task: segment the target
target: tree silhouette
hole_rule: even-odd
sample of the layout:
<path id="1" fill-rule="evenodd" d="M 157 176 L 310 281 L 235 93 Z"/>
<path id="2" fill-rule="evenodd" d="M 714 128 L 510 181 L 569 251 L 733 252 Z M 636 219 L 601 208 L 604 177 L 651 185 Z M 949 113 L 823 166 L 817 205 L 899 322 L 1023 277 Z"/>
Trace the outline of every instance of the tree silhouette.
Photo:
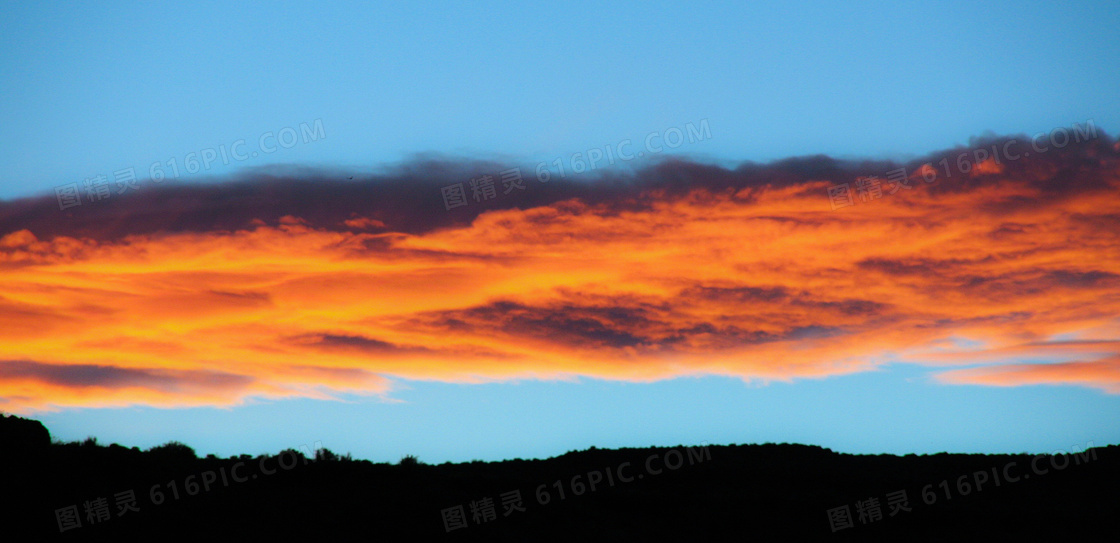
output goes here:
<path id="1" fill-rule="evenodd" d="M 354 460 L 321 447 L 311 460 L 293 448 L 274 455 L 199 458 L 187 444 L 173 441 L 145 450 L 87 441 L 51 444 L 49 431 L 38 421 L 3 416 L 0 420 L 0 479 L 5 485 L 0 504 L 0 541 L 90 540 L 103 541 L 149 540 L 156 534 L 173 534 L 175 540 L 237 541 L 319 539 L 511 541 L 660 540 L 703 537 L 772 540 L 921 540 L 1078 538 L 1115 530 L 1116 485 L 1120 480 L 1120 445 L 1064 455 L 848 455 L 815 446 L 780 444 L 577 450 L 550 459 L 427 465 L 411 454 L 393 464 Z M 833 533 L 829 525 L 842 507 L 849 507 L 850 525 Z M 77 511 L 73 531 L 60 532 L 59 511 Z M 136 498 L 135 509 L 119 516 L 118 500 Z M 908 510 L 891 510 L 890 501 L 903 495 Z M 449 533 L 444 518 L 459 518 L 465 523 Z M 95 514 L 98 503 L 109 504 L 108 516 Z M 442 515 L 462 507 L 462 517 Z"/>

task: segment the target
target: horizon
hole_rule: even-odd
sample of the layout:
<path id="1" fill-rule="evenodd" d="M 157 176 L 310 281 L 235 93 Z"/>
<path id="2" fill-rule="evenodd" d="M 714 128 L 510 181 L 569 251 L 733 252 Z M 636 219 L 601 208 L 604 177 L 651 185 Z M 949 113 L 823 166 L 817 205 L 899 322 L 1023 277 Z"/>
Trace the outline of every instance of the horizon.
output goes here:
<path id="1" fill-rule="evenodd" d="M 62 440 L 50 434 L 48 427 L 44 426 L 50 438 L 50 446 L 92 446 L 100 448 L 120 447 L 143 453 L 150 453 L 158 450 L 170 448 L 178 450 L 189 449 L 196 459 L 207 459 L 212 458 L 230 460 L 244 458 L 276 457 L 285 453 L 294 452 L 315 462 L 321 453 L 324 458 L 384 465 L 402 465 L 406 464 L 439 466 L 453 464 L 496 463 L 552 460 L 579 453 L 639 451 L 677 449 L 683 448 L 695 450 L 702 454 L 710 454 L 709 448 L 734 447 L 803 447 L 809 449 L 819 449 L 833 454 L 852 456 L 892 456 L 897 457 L 916 456 L 920 457 L 952 455 L 1011 456 L 1079 456 L 1083 459 L 1090 450 L 1107 450 L 1120 444 L 1096 444 L 1092 442 L 1046 452 L 1023 451 L 1007 453 L 964 453 L 945 451 L 934 453 L 910 453 L 902 454 L 880 453 L 852 453 L 837 451 L 819 445 L 784 442 L 720 443 L 680 443 L 669 445 L 606 448 L 594 446 L 580 449 L 573 449 L 547 457 L 513 458 L 494 460 L 473 459 L 466 461 L 431 463 L 412 455 L 406 455 L 395 461 L 377 461 L 353 456 L 348 452 L 333 451 L 319 442 L 290 447 L 283 450 L 258 453 L 254 455 L 244 453 L 225 456 L 198 453 L 190 444 L 174 440 L 144 449 L 135 446 L 129 447 L 116 443 L 105 443 L 92 436 L 79 440 Z M 13 417 L 42 424 L 38 419 L 0 412 L 0 417 Z"/>

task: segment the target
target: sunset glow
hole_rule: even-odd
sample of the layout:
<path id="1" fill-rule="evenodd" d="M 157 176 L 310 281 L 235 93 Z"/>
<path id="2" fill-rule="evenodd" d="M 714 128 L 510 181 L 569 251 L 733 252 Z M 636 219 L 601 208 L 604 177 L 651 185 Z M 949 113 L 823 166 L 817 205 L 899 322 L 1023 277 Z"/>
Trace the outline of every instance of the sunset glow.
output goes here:
<path id="1" fill-rule="evenodd" d="M 1120 153 L 1105 137 L 1005 164 L 983 161 L 968 175 L 923 179 L 931 166 L 912 165 L 909 187 L 833 211 L 826 196 L 829 186 L 876 174 L 835 167 L 830 173 L 851 179 L 816 179 L 796 162 L 766 170 L 725 170 L 672 161 L 638 172 L 623 191 L 604 180 L 571 182 L 534 206 L 516 200 L 445 226 L 418 216 L 394 223 L 391 200 L 361 216 L 329 184 L 316 189 L 313 181 L 248 180 L 251 191 L 319 190 L 328 210 L 305 218 L 281 196 L 271 219 L 231 207 L 246 222 L 235 228 L 207 228 L 201 222 L 173 231 L 129 233 L 130 221 L 173 201 L 152 196 L 112 202 L 118 231 L 84 236 L 79 208 L 48 233 L 24 227 L 0 238 L 0 339 L 0 397 L 6 410 L 26 413 L 67 407 L 236 405 L 251 397 L 327 399 L 353 393 L 393 398 L 393 378 L 464 383 L 587 378 L 642 382 L 698 375 L 728 376 L 752 382 L 791 381 L 871 371 L 888 355 L 926 367 L 943 386 L 1057 384 L 1120 392 Z M 349 186 L 387 187 L 391 199 L 393 180 L 368 179 Z M 656 181 L 670 177 L 689 181 L 686 191 Z M 23 202 L 0 206 L 9 217 Z M 430 215 L 448 215 L 434 199 Z"/>

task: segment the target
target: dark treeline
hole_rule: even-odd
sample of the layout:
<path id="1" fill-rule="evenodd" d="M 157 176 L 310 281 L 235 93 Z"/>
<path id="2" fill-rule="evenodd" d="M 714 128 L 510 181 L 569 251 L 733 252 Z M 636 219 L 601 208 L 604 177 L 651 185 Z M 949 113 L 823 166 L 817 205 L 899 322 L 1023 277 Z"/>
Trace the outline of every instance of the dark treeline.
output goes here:
<path id="1" fill-rule="evenodd" d="M 289 449 L 270 456 L 198 457 L 189 446 L 174 442 L 148 450 L 85 442 L 55 443 L 41 422 L 0 416 L 0 478 L 3 482 L 1 541 L 294 541 L 620 541 L 694 538 L 850 541 L 1036 540 L 1044 536 L 1116 538 L 1120 446 L 1087 448 L 1078 443 L 1055 455 L 848 455 L 813 446 L 783 444 L 667 447 L 662 448 L 574 451 L 552 459 L 429 465 L 409 456 L 394 464 L 355 460 L 324 449 Z"/>

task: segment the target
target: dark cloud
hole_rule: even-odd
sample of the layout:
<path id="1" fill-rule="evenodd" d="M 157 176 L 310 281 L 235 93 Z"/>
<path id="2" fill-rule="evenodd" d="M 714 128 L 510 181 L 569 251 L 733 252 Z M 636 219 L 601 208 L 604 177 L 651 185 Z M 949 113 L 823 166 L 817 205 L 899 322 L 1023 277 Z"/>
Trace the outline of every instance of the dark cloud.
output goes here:
<path id="1" fill-rule="evenodd" d="M 883 176 L 900 165 L 912 171 L 922 163 L 947 164 L 950 172 L 928 188 L 934 194 L 968 191 L 992 182 L 991 176 L 974 176 L 952 171 L 960 154 L 1017 141 L 1018 155 L 1030 150 L 1030 137 L 1021 136 L 976 140 L 973 147 L 942 151 L 904 164 L 882 161 L 850 161 L 821 156 L 798 157 L 765 164 L 744 163 L 733 169 L 667 158 L 635 171 L 600 170 L 538 183 L 532 167 L 522 166 L 526 190 L 446 211 L 439 188 L 485 174 L 493 175 L 516 165 L 479 161 L 425 158 L 374 174 L 360 175 L 348 172 L 277 166 L 246 172 L 223 183 L 145 182 L 137 190 L 60 211 L 54 195 L 0 202 L 0 236 L 26 229 L 42 240 L 62 235 L 111 241 L 133 234 L 228 231 L 250 228 L 257 224 L 279 224 L 284 217 L 298 217 L 311 227 L 323 229 L 420 233 L 443 227 L 466 224 L 482 212 L 493 209 L 538 207 L 577 198 L 588 204 L 603 204 L 610 210 L 645 210 L 660 198 L 703 188 L 712 192 L 735 191 L 763 186 L 792 187 L 811 181 L 848 182 L 859 176 Z M 1120 153 L 1100 131 L 1095 139 L 1071 143 L 1061 148 L 1049 145 L 1046 152 L 1003 161 L 1003 178 L 1026 181 L 1046 191 L 1050 198 L 1072 193 L 1109 188 L 1106 164 L 1117 164 Z M 1011 198 L 989 203 L 992 211 L 1005 211 L 1044 203 L 1030 198 Z M 747 201 L 754 197 L 748 190 L 737 197 Z"/>
<path id="2" fill-rule="evenodd" d="M 172 392 L 188 388 L 228 389 L 243 388 L 255 380 L 248 376 L 212 371 L 125 368 L 114 366 L 79 364 L 55 365 L 23 360 L 0 361 L 0 380 L 29 379 L 54 385 L 79 388 L 92 387 L 115 388 L 137 387 Z"/>
<path id="3" fill-rule="evenodd" d="M 741 286 L 696 286 L 683 289 L 680 293 L 680 299 L 686 302 L 698 300 L 734 307 L 747 311 L 763 306 L 780 306 L 806 308 L 823 312 L 837 312 L 845 315 L 860 316 L 878 315 L 887 309 L 888 305 L 868 300 L 846 298 L 837 300 L 820 299 L 813 293 L 781 287 Z"/>
<path id="4" fill-rule="evenodd" d="M 1096 270 L 1086 272 L 1069 270 L 1050 271 L 1043 281 L 1047 283 L 1051 282 L 1059 285 L 1071 288 L 1085 288 L 1118 285 L 1117 280 L 1120 276 L 1114 273 Z"/>
<path id="5" fill-rule="evenodd" d="M 580 349 L 635 349 L 639 352 L 680 352 L 732 348 L 777 341 L 829 337 L 844 332 L 842 327 L 820 324 L 781 326 L 771 322 L 767 330 L 747 327 L 740 323 L 733 322 L 713 322 L 686 312 L 691 301 L 685 298 L 659 300 L 649 299 L 636 300 L 633 296 L 588 296 L 573 300 L 573 293 L 566 293 L 565 300 L 544 305 L 533 305 L 509 301 L 498 301 L 461 310 L 430 312 L 412 319 L 406 326 L 467 333 L 495 335 Z M 862 315 L 879 311 L 882 306 L 866 301 L 815 302 L 794 298 L 782 288 L 718 288 L 704 287 L 685 290 L 703 297 L 716 306 L 734 307 L 746 299 L 760 299 L 779 307 L 783 303 L 820 310 Z M 738 311 L 749 314 L 751 309 L 738 307 Z"/>
<path id="6" fill-rule="evenodd" d="M 297 335 L 287 340 L 291 343 L 302 346 L 328 350 L 333 349 L 351 349 L 378 354 L 431 352 L 428 348 L 415 346 L 404 346 L 360 335 L 320 333 Z"/>
<path id="7" fill-rule="evenodd" d="M 461 310 L 430 313 L 420 316 L 418 320 L 426 326 L 451 330 L 489 331 L 505 335 L 544 341 L 576 347 L 598 347 L 619 348 L 643 345 L 651 343 L 651 338 L 638 333 L 636 329 L 650 329 L 656 324 L 643 308 L 616 306 L 612 307 L 584 306 L 562 303 L 545 307 L 540 307 L 507 301 L 496 301 L 488 304 Z"/>

